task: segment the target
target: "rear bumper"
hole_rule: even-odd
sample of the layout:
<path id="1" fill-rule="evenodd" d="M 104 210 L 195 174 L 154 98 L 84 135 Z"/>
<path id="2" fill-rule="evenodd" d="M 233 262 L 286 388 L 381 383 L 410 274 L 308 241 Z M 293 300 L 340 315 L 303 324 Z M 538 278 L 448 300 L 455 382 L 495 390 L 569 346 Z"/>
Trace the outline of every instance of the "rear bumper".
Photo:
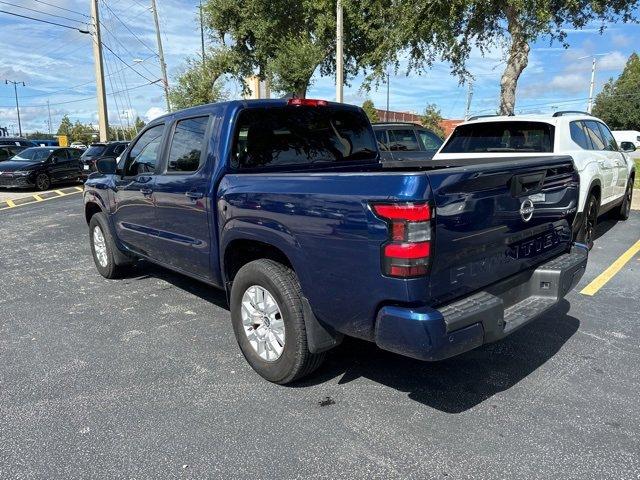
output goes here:
<path id="1" fill-rule="evenodd" d="M 481 291 L 437 309 L 426 307 L 413 308 L 393 306 L 385 306 L 379 310 L 376 321 L 375 341 L 380 348 L 422 360 L 433 361 L 445 359 L 473 349 L 485 343 L 497 341 L 533 320 L 559 302 L 579 281 L 584 273 L 588 257 L 588 250 L 585 246 L 576 244 L 571 251 L 533 269 L 503 280 Z"/>

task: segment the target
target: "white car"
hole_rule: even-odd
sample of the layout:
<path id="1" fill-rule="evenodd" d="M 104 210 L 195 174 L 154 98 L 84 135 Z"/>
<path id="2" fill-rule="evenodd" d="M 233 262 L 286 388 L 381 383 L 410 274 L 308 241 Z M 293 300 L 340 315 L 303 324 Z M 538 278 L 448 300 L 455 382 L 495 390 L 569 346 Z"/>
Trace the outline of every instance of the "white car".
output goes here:
<path id="1" fill-rule="evenodd" d="M 627 150 L 622 152 L 611 132 L 604 122 L 586 113 L 576 112 L 557 112 L 551 115 L 492 116 L 474 117 L 457 126 L 435 155 L 432 160 L 461 159 L 477 159 L 481 161 L 507 154 L 510 158 L 538 156 L 567 155 L 572 157 L 580 176 L 580 191 L 578 209 L 574 229 L 578 241 L 592 245 L 598 216 L 615 208 L 619 218 L 624 219 L 628 218 L 631 205 L 635 172 L 634 162 L 626 154 L 636 149 L 633 145 L 626 144 Z M 534 196 L 532 202 L 543 201 L 544 196 Z"/>
<path id="2" fill-rule="evenodd" d="M 629 142 L 634 144 L 636 148 L 640 148 L 640 131 L 630 130 L 621 130 L 617 131 L 613 130 L 612 133 L 619 145 L 623 142 Z"/>

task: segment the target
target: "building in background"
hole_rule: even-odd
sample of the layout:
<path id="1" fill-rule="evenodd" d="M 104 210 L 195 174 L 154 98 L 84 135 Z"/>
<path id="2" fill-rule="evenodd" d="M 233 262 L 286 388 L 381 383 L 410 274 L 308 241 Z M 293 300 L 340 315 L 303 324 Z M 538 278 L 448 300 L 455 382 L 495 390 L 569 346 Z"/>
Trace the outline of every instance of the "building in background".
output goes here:
<path id="1" fill-rule="evenodd" d="M 9 132 L 7 127 L 0 127 L 0 137 L 7 137 L 9 136 Z"/>
<path id="2" fill-rule="evenodd" d="M 270 93 L 269 83 L 266 81 L 262 81 L 256 76 L 252 76 L 245 79 L 245 80 L 249 88 L 249 93 L 243 95 L 243 99 L 266 99 L 270 98 L 271 91 Z"/>
<path id="3" fill-rule="evenodd" d="M 389 111 L 378 109 L 376 109 L 379 121 L 380 122 L 401 122 L 421 124 L 422 116 L 413 112 L 405 112 Z M 448 137 L 455 127 L 465 121 L 462 119 L 442 119 L 441 125 L 445 133 L 445 138 Z"/>

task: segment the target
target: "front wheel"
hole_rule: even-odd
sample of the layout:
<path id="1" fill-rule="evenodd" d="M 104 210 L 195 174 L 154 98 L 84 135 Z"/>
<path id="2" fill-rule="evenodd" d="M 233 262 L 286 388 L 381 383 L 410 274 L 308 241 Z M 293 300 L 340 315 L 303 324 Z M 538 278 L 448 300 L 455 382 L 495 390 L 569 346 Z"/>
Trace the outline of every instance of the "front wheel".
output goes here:
<path id="1" fill-rule="evenodd" d="M 309 374 L 319 367 L 324 358 L 324 353 L 314 354 L 309 352 L 303 313 L 301 289 L 296 274 L 288 267 L 269 259 L 260 259 L 244 265 L 238 272 L 234 279 L 231 291 L 231 316 L 235 335 L 239 346 L 246 360 L 257 373 L 267 380 L 279 384 L 288 384 Z"/>
<path id="2" fill-rule="evenodd" d="M 36 185 L 37 190 L 41 191 L 48 190 L 50 187 L 51 183 L 50 179 L 48 175 L 44 173 L 41 173 L 36 176 L 35 186 Z"/>
<path id="3" fill-rule="evenodd" d="M 583 224 L 577 237 L 578 242 L 582 243 L 587 245 L 590 250 L 593 246 L 593 241 L 594 239 L 598 216 L 598 199 L 593 193 L 588 197 L 585 208 Z"/>
<path id="4" fill-rule="evenodd" d="M 618 213 L 618 218 L 621 220 L 626 220 L 629 218 L 632 202 L 633 190 L 634 178 L 630 177 L 628 181 L 627 189 L 626 189 L 623 200 Z"/>
<path id="5" fill-rule="evenodd" d="M 116 246 L 110 233 L 105 215 L 102 213 L 97 213 L 91 217 L 89 224 L 91 250 L 95 265 L 99 273 L 104 277 L 108 279 L 112 279 L 121 277 L 127 266 L 116 262 Z"/>

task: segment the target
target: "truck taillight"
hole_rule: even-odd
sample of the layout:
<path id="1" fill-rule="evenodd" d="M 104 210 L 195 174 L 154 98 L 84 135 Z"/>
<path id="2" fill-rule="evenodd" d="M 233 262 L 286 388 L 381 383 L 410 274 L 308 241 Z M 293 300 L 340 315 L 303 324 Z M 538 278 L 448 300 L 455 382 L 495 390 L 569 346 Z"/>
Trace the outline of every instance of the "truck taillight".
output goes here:
<path id="1" fill-rule="evenodd" d="M 300 98 L 293 98 L 288 100 L 288 105 L 297 106 L 311 106 L 315 107 L 320 106 L 327 106 L 328 102 L 325 100 L 314 99 Z"/>
<path id="2" fill-rule="evenodd" d="M 431 253 L 431 233 L 432 209 L 428 203 L 395 203 L 393 204 L 373 204 L 372 208 L 375 214 L 387 222 L 389 229 L 389 242 L 382 246 L 382 260 L 383 270 L 386 275 L 406 278 L 427 275 Z"/>

